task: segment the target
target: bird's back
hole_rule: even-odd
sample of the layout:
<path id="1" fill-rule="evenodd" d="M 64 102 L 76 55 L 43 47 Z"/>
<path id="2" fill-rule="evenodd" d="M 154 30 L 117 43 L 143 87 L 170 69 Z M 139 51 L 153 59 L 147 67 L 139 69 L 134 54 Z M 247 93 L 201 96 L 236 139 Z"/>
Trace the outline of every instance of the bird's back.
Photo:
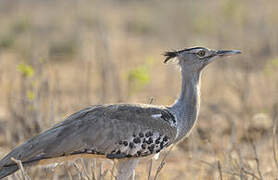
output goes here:
<path id="1" fill-rule="evenodd" d="M 150 155 L 158 152 L 172 143 L 176 135 L 175 118 L 167 108 L 142 104 L 141 105 L 121 104 L 115 104 L 113 105 L 97 105 L 82 110 L 70 116 L 62 122 L 47 130 L 14 149 L 0 161 L 0 168 L 7 168 L 16 165 L 9 159 L 12 157 L 19 160 L 26 164 L 48 159 L 69 156 L 84 154 L 98 155 L 109 158 L 132 158 Z"/>

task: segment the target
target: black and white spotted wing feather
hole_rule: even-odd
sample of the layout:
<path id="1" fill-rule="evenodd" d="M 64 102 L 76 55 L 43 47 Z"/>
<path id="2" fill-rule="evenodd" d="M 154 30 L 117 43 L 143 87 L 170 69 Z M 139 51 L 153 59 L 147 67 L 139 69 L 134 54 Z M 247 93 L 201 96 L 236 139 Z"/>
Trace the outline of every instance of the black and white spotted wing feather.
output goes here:
<path id="1" fill-rule="evenodd" d="M 122 158 L 146 156 L 157 152 L 171 144 L 176 136 L 175 118 L 166 108 L 144 105 L 123 105 L 110 105 L 94 106 L 80 111 L 72 115 L 62 122 L 50 129 L 29 140 L 25 143 L 19 146 L 14 149 L 0 161 L 0 175 L 2 168 L 14 166 L 14 162 L 9 159 L 12 157 L 22 161 L 24 164 L 45 159 L 78 154 L 101 154 L 108 158 Z"/>

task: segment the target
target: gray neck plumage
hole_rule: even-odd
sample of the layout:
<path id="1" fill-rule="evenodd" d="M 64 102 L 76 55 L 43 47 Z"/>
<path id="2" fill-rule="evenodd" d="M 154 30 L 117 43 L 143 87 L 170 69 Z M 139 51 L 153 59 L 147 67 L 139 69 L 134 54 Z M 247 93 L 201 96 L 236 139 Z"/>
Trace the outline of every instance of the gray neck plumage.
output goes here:
<path id="1" fill-rule="evenodd" d="M 182 72 L 182 82 L 181 93 L 179 97 L 175 102 L 170 108 L 171 111 L 173 111 L 177 119 L 177 136 L 175 142 L 179 141 L 183 138 L 189 135 L 190 132 L 193 128 L 196 122 L 198 114 L 200 102 L 200 80 L 201 72 L 198 72 L 194 73 L 190 72 L 190 73 L 182 69 L 181 74 Z"/>

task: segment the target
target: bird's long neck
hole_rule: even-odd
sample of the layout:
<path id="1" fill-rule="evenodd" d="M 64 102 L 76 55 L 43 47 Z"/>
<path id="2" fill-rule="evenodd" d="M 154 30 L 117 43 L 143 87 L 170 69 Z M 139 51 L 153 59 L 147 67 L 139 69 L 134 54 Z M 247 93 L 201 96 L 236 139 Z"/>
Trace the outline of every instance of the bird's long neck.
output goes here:
<path id="1" fill-rule="evenodd" d="M 175 142 L 177 142 L 188 135 L 193 128 L 195 123 L 196 122 L 199 110 L 200 102 L 200 79 L 201 73 L 199 72 L 194 73 L 190 73 L 182 69 L 181 74 L 182 72 L 182 83 L 181 92 L 179 97 L 176 101 L 170 108 L 175 114 L 177 118 L 177 128 L 178 132 Z"/>

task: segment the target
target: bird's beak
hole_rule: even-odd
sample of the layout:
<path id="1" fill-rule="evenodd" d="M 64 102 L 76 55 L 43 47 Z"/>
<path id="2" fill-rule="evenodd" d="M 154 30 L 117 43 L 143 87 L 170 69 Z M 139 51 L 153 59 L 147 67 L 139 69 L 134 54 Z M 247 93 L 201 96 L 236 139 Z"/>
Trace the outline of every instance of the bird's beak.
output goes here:
<path id="1" fill-rule="evenodd" d="M 218 50 L 217 52 L 216 50 L 216 55 L 221 57 L 225 56 L 229 56 L 239 54 L 241 54 L 241 51 L 237 50 Z"/>

